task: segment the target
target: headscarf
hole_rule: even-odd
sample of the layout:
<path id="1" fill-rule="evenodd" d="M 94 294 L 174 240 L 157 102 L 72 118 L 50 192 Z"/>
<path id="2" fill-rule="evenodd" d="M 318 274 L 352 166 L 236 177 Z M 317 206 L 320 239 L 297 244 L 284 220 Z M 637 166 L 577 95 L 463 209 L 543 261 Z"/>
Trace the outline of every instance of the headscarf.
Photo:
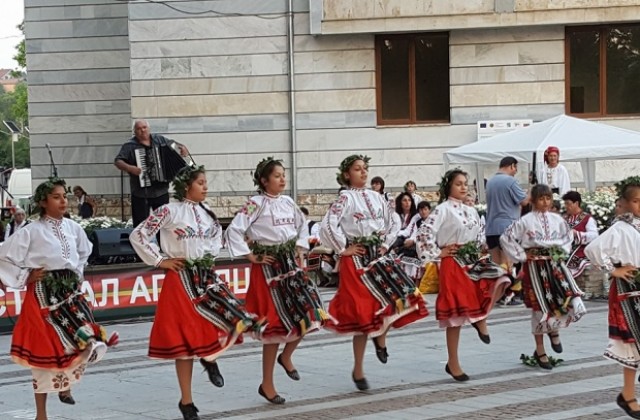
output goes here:
<path id="1" fill-rule="evenodd" d="M 544 161 L 547 165 L 548 163 L 548 156 L 549 154 L 555 152 L 558 156 L 558 160 L 560 156 L 560 151 L 558 147 L 552 146 L 550 146 L 545 150 L 544 155 Z"/>

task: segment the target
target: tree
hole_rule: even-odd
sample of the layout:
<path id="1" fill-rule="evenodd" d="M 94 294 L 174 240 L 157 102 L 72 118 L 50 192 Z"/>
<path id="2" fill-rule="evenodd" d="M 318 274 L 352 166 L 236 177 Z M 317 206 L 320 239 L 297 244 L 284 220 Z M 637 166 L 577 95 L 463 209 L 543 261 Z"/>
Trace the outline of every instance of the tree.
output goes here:
<path id="1" fill-rule="evenodd" d="M 27 83 L 23 81 L 16 86 L 13 92 L 6 92 L 2 91 L 0 94 L 0 119 L 14 121 L 21 127 L 28 127 L 28 94 Z M 25 131 L 20 137 L 18 142 L 14 143 L 15 159 L 15 166 L 18 168 L 30 167 L 30 144 L 28 136 Z M 12 139 L 10 134 L 6 134 L 6 130 L 2 130 L 0 134 L 0 166 L 7 167 L 11 167 L 12 163 L 11 144 Z M 16 45 L 16 54 L 13 58 L 18 63 L 19 69 L 12 71 L 12 76 L 18 78 L 23 78 L 26 67 L 26 55 L 25 40 Z M 24 34 L 24 22 L 17 26 Z"/>
<path id="2" fill-rule="evenodd" d="M 18 78 L 24 76 L 23 71 L 27 68 L 26 55 L 26 45 L 24 37 L 24 21 L 16 27 L 21 30 L 23 35 L 23 39 L 16 46 L 17 53 L 13 58 L 18 64 L 20 70 L 16 70 L 12 71 L 12 76 Z"/>

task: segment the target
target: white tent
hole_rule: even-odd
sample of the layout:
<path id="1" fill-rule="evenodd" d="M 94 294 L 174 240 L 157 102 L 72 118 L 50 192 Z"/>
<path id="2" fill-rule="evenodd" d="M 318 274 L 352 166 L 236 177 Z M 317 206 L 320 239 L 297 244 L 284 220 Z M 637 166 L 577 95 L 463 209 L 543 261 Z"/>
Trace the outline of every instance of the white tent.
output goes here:
<path id="1" fill-rule="evenodd" d="M 587 189 L 591 191 L 595 190 L 595 161 L 599 160 L 640 158 L 640 132 L 624 129 L 586 120 L 561 115 L 518 130 L 498 135 L 456 148 L 444 153 L 445 170 L 453 164 L 497 165 L 503 157 L 510 156 L 517 158 L 520 162 L 533 163 L 533 153 L 537 153 L 536 164 L 540 175 L 542 166 L 543 153 L 549 145 L 559 147 L 561 161 L 573 161 L 581 163 L 584 178 Z"/>

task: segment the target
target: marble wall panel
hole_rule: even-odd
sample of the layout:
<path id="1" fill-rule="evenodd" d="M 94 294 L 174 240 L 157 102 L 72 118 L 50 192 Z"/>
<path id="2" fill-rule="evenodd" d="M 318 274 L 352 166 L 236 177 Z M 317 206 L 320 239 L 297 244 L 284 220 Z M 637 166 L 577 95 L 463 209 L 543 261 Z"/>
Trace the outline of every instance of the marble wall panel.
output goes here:
<path id="1" fill-rule="evenodd" d="M 94 101 L 72 102 L 40 103 L 32 103 L 29 107 L 29 113 L 30 117 L 43 116 L 86 115 L 130 114 L 130 99 L 118 101 Z"/>
<path id="2" fill-rule="evenodd" d="M 98 99 L 103 100 L 125 100 L 130 98 L 130 94 L 129 83 L 119 82 L 114 83 L 84 84 L 75 85 L 71 84 L 63 85 L 45 85 L 29 86 L 28 90 L 29 98 L 29 102 L 48 102 L 71 101 L 93 101 Z"/>
<path id="3" fill-rule="evenodd" d="M 544 64 L 524 65 L 502 66 L 476 67 L 465 67 L 451 68 L 450 73 L 450 83 L 453 85 L 478 84 L 489 84 L 521 82 L 556 81 L 564 80 L 565 76 L 565 67 L 563 63 L 556 64 Z"/>
<path id="4" fill-rule="evenodd" d="M 184 95 L 200 95 L 215 94 L 273 92 L 281 92 L 288 91 L 288 79 L 286 75 L 276 75 L 272 76 L 247 76 L 212 78 L 182 79 L 174 80 L 157 80 L 153 81 L 145 80 L 137 80 L 133 81 L 131 86 L 132 92 L 132 96 L 161 96 Z"/>
<path id="5" fill-rule="evenodd" d="M 107 36 L 121 36 L 127 34 L 128 22 L 126 18 L 114 18 L 110 19 L 104 19 L 53 21 L 25 21 L 25 29 L 28 37 L 33 39 L 50 38 L 69 38 Z"/>
<path id="6" fill-rule="evenodd" d="M 452 108 L 464 106 L 488 106 L 511 105 L 564 103 L 565 99 L 564 94 L 564 81 L 558 82 L 520 83 L 498 84 L 451 86 L 451 104 Z"/>
<path id="7" fill-rule="evenodd" d="M 248 38 L 216 39 L 205 39 L 162 41 L 157 40 L 142 42 L 133 42 L 131 45 L 131 58 L 166 58 L 175 57 L 218 56 L 237 55 L 260 54 L 283 53 L 287 51 L 287 40 L 285 35 L 280 36 L 272 36 Z"/>
<path id="8" fill-rule="evenodd" d="M 555 104 L 517 105 L 486 106 L 460 107 L 451 108 L 451 123 L 456 125 L 461 124 L 474 124 L 478 121 L 483 120 L 501 120 L 524 119 L 531 119 L 535 121 L 542 121 L 564 113 L 565 109 L 564 103 L 559 103 Z"/>
<path id="9" fill-rule="evenodd" d="M 125 50 L 129 49 L 129 42 L 127 36 L 111 36 L 107 37 L 96 37 L 41 39 L 26 39 L 26 49 L 27 53 L 39 53 L 60 52 L 83 51 L 110 50 Z"/>
<path id="10" fill-rule="evenodd" d="M 121 114 L 119 115 L 78 115 L 49 117 L 47 116 L 30 118 L 29 123 L 30 130 L 39 134 L 98 132 L 101 131 L 108 132 L 121 129 L 130 125 L 130 114 Z"/>
<path id="11" fill-rule="evenodd" d="M 103 69 L 62 70 L 45 71 L 37 70 L 29 70 L 28 79 L 29 86 L 39 85 L 62 84 L 75 84 L 109 82 L 128 82 L 130 78 L 129 66 L 123 68 Z"/>
<path id="12" fill-rule="evenodd" d="M 112 4 L 105 4 L 101 5 L 79 5 L 75 6 L 71 5 L 47 7 L 45 8 L 37 8 L 25 7 L 25 20 L 32 21 L 47 21 L 81 19 L 127 18 L 128 14 L 127 7 L 116 7 Z"/>
<path id="13" fill-rule="evenodd" d="M 90 147 L 96 146 L 115 145 L 120 146 L 131 137 L 132 132 L 124 126 L 118 127 L 114 127 L 110 132 L 96 132 L 66 133 L 58 134 L 54 133 L 42 134 L 31 132 L 30 137 L 30 143 L 32 147 L 44 147 L 48 142 L 55 147 L 83 146 L 85 151 Z M 132 124 L 128 124 L 129 129 Z"/>
<path id="14" fill-rule="evenodd" d="M 228 115 L 241 115 L 266 113 L 286 113 L 288 109 L 288 99 L 285 93 L 258 93 L 242 95 L 215 95 L 181 96 L 156 98 L 150 97 L 132 97 L 132 114 L 143 118 L 166 117 L 207 116 Z"/>
<path id="15" fill-rule="evenodd" d="M 311 73 L 334 72 L 365 71 L 374 71 L 375 67 L 375 57 L 374 50 L 356 50 L 352 51 L 328 51 L 306 52 L 296 53 L 294 59 L 297 74 Z"/>
<path id="16" fill-rule="evenodd" d="M 350 111 L 375 110 L 376 102 L 375 89 L 353 89 L 351 90 L 318 91 L 300 92 L 296 93 L 297 110 L 302 113 L 317 112 Z"/>
<path id="17" fill-rule="evenodd" d="M 28 66 L 29 70 L 45 70 L 43 71 L 58 70 L 93 69 L 116 68 L 127 68 L 129 65 L 129 50 L 122 51 L 106 51 L 84 52 L 32 54 L 28 55 Z"/>
<path id="18" fill-rule="evenodd" d="M 179 10 L 172 9 L 160 3 L 153 4 L 137 3 L 132 3 L 130 7 L 130 19 L 137 20 L 173 19 L 185 17 L 184 11 L 192 13 L 198 13 L 204 16 L 215 16 L 216 13 L 235 14 L 264 15 L 284 14 L 287 10 L 287 3 L 280 0 L 261 0 L 257 2 L 254 0 L 197 0 L 193 1 L 183 1 L 172 5 Z M 308 12 L 308 0 L 294 0 L 293 5 L 294 12 Z M 210 10 L 212 13 L 205 13 Z M 264 16 L 268 18 L 272 16 Z"/>
<path id="19" fill-rule="evenodd" d="M 546 63 L 562 63 L 564 60 L 564 41 L 558 40 L 550 41 L 525 42 L 521 43 L 500 43 L 450 46 L 450 63 L 451 67 L 465 67 L 484 66 L 507 65 L 529 64 Z"/>
<path id="20" fill-rule="evenodd" d="M 321 73 L 316 73 L 296 74 L 295 79 L 296 91 L 302 91 L 332 90 L 347 89 L 355 89 L 368 88 L 375 89 L 375 72 L 371 71 L 364 71 L 362 72 L 343 72 Z"/>

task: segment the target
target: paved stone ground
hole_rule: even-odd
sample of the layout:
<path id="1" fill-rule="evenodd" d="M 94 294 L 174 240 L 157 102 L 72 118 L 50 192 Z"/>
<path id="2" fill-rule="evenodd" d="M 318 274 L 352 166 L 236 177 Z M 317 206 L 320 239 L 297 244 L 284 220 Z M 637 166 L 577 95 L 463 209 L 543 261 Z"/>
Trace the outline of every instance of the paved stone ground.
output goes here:
<path id="1" fill-rule="evenodd" d="M 525 366 L 518 361 L 521 353 L 533 353 L 534 345 L 530 330 L 529 312 L 524 308 L 495 308 L 489 320 L 492 342 L 489 346 L 481 343 L 470 326 L 463 329 L 461 343 L 462 366 L 472 379 L 465 383 L 455 383 L 444 371 L 446 356 L 444 333 L 437 326 L 433 313 L 425 320 L 389 334 L 388 345 L 390 356 L 387 366 L 378 363 L 372 344 L 367 348 L 366 363 L 367 377 L 372 388 L 369 392 L 357 392 L 351 380 L 352 358 L 350 340 L 324 331 L 307 336 L 294 356 L 294 361 L 302 377 L 300 383 L 289 380 L 281 368 L 276 365 L 276 381 L 280 394 L 288 399 L 284 406 L 270 405 L 257 394 L 261 373 L 260 344 L 250 340 L 226 353 L 219 362 L 227 384 L 221 389 L 213 387 L 198 367 L 193 382 L 195 402 L 203 419 L 330 419 L 353 418 L 360 420 L 379 419 L 560 419 L 585 420 L 627 418 L 614 402 L 622 381 L 621 368 L 600 356 L 607 342 L 606 302 L 587 302 L 589 313 L 579 322 L 562 333 L 564 363 L 550 372 Z M 110 326 L 120 332 L 121 344 L 90 370 L 73 392 L 78 403 L 74 406 L 63 405 L 52 395 L 49 401 L 49 419 L 181 419 L 177 404 L 179 396 L 173 363 L 146 358 L 148 334 L 152 323 L 144 321 Z M 29 371 L 12 363 L 8 356 L 11 336 L 0 336 L 0 419 L 34 419 L 33 398 Z M 432 313 L 436 296 L 427 296 Z M 326 300 L 331 298 L 331 290 L 322 294 Z"/>

